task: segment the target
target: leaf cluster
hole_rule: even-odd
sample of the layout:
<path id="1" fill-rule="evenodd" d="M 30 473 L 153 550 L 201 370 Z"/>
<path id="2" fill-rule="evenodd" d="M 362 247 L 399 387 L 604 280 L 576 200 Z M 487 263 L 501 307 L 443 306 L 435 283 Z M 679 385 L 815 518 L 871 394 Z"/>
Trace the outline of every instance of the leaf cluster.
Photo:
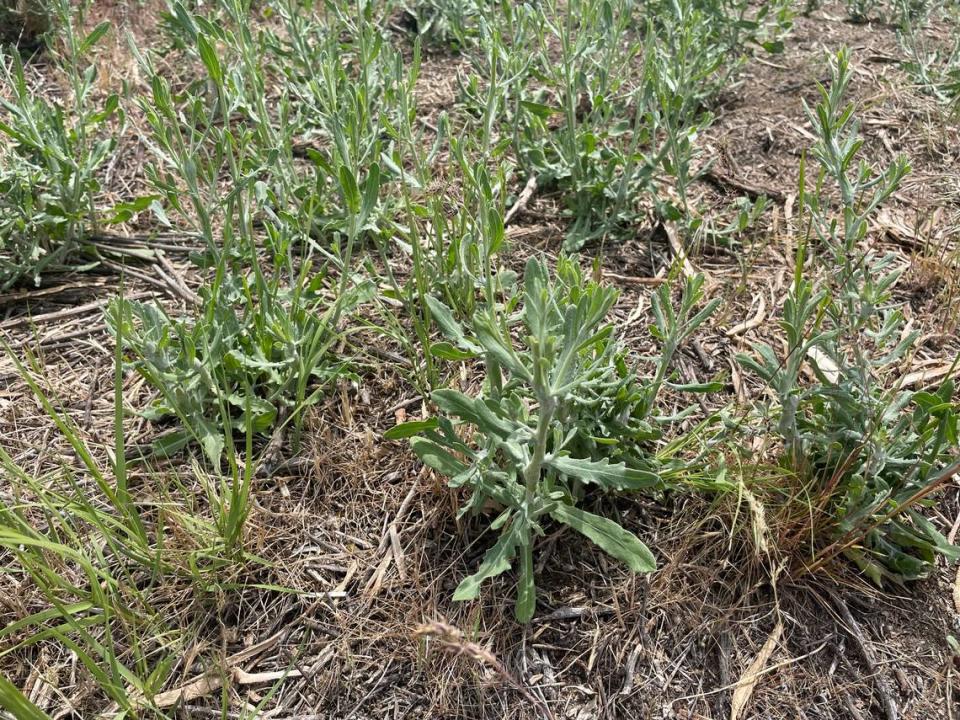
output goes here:
<path id="1" fill-rule="evenodd" d="M 87 236 L 95 231 L 100 220 L 94 200 L 100 189 L 98 173 L 117 145 L 114 124 L 124 122 L 115 93 L 101 103 L 94 103 L 96 65 L 85 63 L 85 58 L 109 30 L 111 24 L 103 22 L 81 38 L 73 36 L 69 5 L 58 3 L 69 40 L 61 62 L 71 83 L 72 99 L 67 107 L 51 103 L 37 95 L 28 85 L 21 59 L 15 52 L 10 58 L 0 51 L 0 80 L 13 92 L 10 99 L 0 97 L 0 137 L 5 136 L 9 143 L 0 144 L 0 291 L 25 281 L 39 284 L 42 273 L 65 269 L 75 259 Z"/>
<path id="2" fill-rule="evenodd" d="M 656 301 L 657 333 L 665 345 L 655 380 L 645 383 L 628 364 L 624 348 L 605 319 L 616 298 L 616 291 L 585 279 L 576 261 L 560 257 L 553 279 L 542 261 L 530 258 L 524 271 L 522 297 L 510 297 L 504 305 L 479 308 L 467 330 L 439 300 L 429 298 L 433 316 L 450 343 L 445 348 L 435 345 L 434 350 L 454 359 L 482 358 L 487 373 L 482 393 L 472 396 L 450 388 L 435 391 L 431 398 L 441 413 L 438 417 L 397 426 L 387 436 L 393 438 L 415 435 L 410 445 L 425 464 L 450 478 L 450 485 L 471 490 L 460 513 L 480 513 L 492 505 L 500 512 L 489 527 L 501 534 L 476 573 L 463 581 L 454 596 L 461 600 L 476 597 L 482 581 L 503 573 L 519 555 L 520 573 L 516 614 L 521 621 L 530 620 L 536 607 L 532 549 L 548 518 L 575 528 L 637 573 L 654 570 L 654 557 L 642 542 L 616 522 L 577 507 L 588 488 L 612 493 L 662 487 L 680 467 L 650 451 L 650 442 L 660 437 L 653 408 L 671 356 L 679 343 L 711 314 L 716 303 L 695 311 L 701 280 L 690 284 L 677 314 L 665 293 Z"/>
<path id="3" fill-rule="evenodd" d="M 902 157 L 879 172 L 857 158 L 862 142 L 852 108 L 843 101 L 850 74 L 848 52 L 837 55 L 831 88 L 821 87 L 821 102 L 808 113 L 819 138 L 812 151 L 821 166 L 812 191 L 806 187 L 805 171 L 801 173 L 801 199 L 814 242 L 811 252 L 825 254 L 824 264 L 832 270 L 820 286 L 804 277 L 806 249 L 798 251 L 793 285 L 784 303 L 782 326 L 788 341 L 782 358 L 766 343 L 754 346 L 757 357 L 739 356 L 740 362 L 767 382 L 780 401 L 774 412 L 785 447 L 784 463 L 812 483 L 814 554 L 825 545 L 842 548 L 876 583 L 888 578 L 900 582 L 926 576 L 937 551 L 956 558 L 957 552 L 912 506 L 930 491 L 941 469 L 953 459 L 957 444 L 957 407 L 953 402 L 953 383 L 947 380 L 935 393 L 907 391 L 895 377 L 917 341 L 917 333 L 909 330 L 891 293 L 902 271 L 893 255 L 880 256 L 864 245 L 870 217 L 895 191 L 909 167 Z M 825 190 L 831 180 L 839 197 L 839 208 L 833 212 Z M 812 369 L 816 382 L 801 385 L 798 378 L 805 365 Z"/>
<path id="4" fill-rule="evenodd" d="M 271 435 L 275 428 L 297 418 L 316 401 L 327 384 L 348 372 L 342 361 L 334 360 L 329 351 L 340 335 L 336 329 L 336 316 L 355 307 L 370 288 L 364 285 L 348 289 L 348 296 L 333 304 L 324 296 L 325 273 L 311 274 L 307 265 L 291 289 L 276 286 L 261 294 L 256 291 L 263 283 L 254 274 L 224 272 L 210 288 L 201 288 L 201 311 L 192 317 L 172 318 L 154 304 L 117 299 L 108 315 L 114 333 L 123 322 L 121 338 L 134 355 L 133 368 L 161 393 L 143 415 L 152 421 L 177 420 L 179 427 L 161 436 L 155 449 L 169 455 L 196 441 L 213 467 L 219 467 L 226 444 L 251 429 L 254 435 Z"/>

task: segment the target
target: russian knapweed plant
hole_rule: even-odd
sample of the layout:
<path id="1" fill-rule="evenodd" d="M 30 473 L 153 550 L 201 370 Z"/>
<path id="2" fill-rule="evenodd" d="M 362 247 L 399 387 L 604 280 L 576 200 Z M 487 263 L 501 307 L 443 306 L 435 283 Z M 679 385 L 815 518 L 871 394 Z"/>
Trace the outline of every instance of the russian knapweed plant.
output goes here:
<path id="1" fill-rule="evenodd" d="M 902 157 L 878 173 L 857 157 L 862 144 L 852 107 L 843 102 L 851 71 L 846 50 L 837 55 L 830 90 L 821 87 L 821 102 L 807 113 L 819 138 L 811 151 L 821 166 L 813 190 L 806 187 L 805 171 L 801 173 L 801 194 L 804 216 L 813 234 L 798 253 L 793 284 L 784 305 L 782 324 L 788 340 L 783 358 L 765 343 L 754 346 L 759 359 L 740 355 L 740 362 L 763 378 L 780 401 L 774 413 L 784 445 L 783 463 L 804 483 L 808 504 L 796 514 L 805 518 L 795 535 L 813 539 L 801 572 L 817 569 L 842 552 L 876 582 L 888 579 L 900 582 L 926 576 L 938 552 L 954 559 L 960 555 L 919 511 L 927 496 L 957 472 L 958 414 L 949 379 L 935 393 L 902 388 L 898 372 L 919 334 L 907 329 L 892 291 L 903 269 L 894 254 L 879 255 L 868 245 L 869 218 L 895 191 L 909 167 Z M 829 269 L 826 281 L 819 285 L 803 277 L 807 254 Z M 836 186 L 840 207 L 834 211 L 825 194 L 828 182 Z M 817 378 L 807 386 L 799 377 L 805 364 Z"/>
<path id="2" fill-rule="evenodd" d="M 90 61 L 90 53 L 111 27 L 106 21 L 80 36 L 71 2 L 56 0 L 48 9 L 55 16 L 64 43 L 56 57 L 70 87 L 70 100 L 64 105 L 50 103 L 30 89 L 20 57 L 15 53 L 8 59 L 0 49 L 0 81 L 12 90 L 12 99 L 0 98 L 0 136 L 6 136 L 0 146 L 0 291 L 24 281 L 39 284 L 42 273 L 84 265 L 77 258 L 79 249 L 105 219 L 94 201 L 100 189 L 98 173 L 115 148 L 115 129 L 110 125 L 120 116 L 118 95 L 110 95 L 102 102 L 96 99 L 96 65 Z"/>
<path id="3" fill-rule="evenodd" d="M 425 464 L 448 477 L 451 487 L 466 487 L 472 492 L 460 513 L 480 512 L 492 503 L 501 510 L 490 527 L 501 534 L 475 574 L 462 581 L 453 597 L 458 600 L 476 599 L 482 582 L 508 570 L 516 557 L 520 567 L 515 615 L 522 622 L 529 621 L 535 612 L 536 594 L 533 573 L 533 546 L 549 518 L 574 528 L 637 573 L 655 570 L 654 554 L 633 534 L 614 521 L 577 507 L 588 487 L 615 493 L 659 487 L 674 470 L 644 446 L 657 437 L 654 403 L 677 345 L 715 310 L 716 302 L 694 312 L 700 298 L 700 282 L 689 283 L 679 312 L 663 306 L 664 292 L 655 300 L 656 332 L 664 347 L 653 382 L 644 382 L 628 365 L 625 352 L 606 317 L 617 297 L 616 291 L 585 279 L 575 261 L 561 257 L 553 280 L 542 262 L 532 257 L 525 266 L 522 299 L 514 296 L 502 306 L 492 304 L 478 310 L 468 331 L 440 301 L 430 301 L 435 320 L 462 357 L 480 356 L 487 372 L 482 393 L 473 397 L 454 389 L 441 389 L 431 395 L 440 416 L 399 426 L 388 432 L 388 438 L 411 437 L 412 448 Z"/>

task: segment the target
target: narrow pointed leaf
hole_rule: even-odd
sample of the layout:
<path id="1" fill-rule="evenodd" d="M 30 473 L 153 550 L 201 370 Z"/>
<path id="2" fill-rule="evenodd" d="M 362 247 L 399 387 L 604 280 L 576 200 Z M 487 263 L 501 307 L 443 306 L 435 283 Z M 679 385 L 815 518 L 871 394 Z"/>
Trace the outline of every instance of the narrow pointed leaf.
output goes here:
<path id="1" fill-rule="evenodd" d="M 468 339 L 461 324 L 454 318 L 452 310 L 438 299 L 428 295 L 425 299 L 431 314 L 445 336 L 459 347 L 469 352 L 478 353 L 481 349 L 475 343 Z"/>
<path id="2" fill-rule="evenodd" d="M 211 79 L 218 85 L 222 82 L 223 75 L 221 66 L 215 50 L 213 46 L 204 35 L 198 35 L 197 40 L 199 55 L 208 72 Z"/>
<path id="3" fill-rule="evenodd" d="M 453 596 L 454 600 L 459 601 L 472 600 L 478 597 L 481 583 L 485 580 L 501 574 L 509 569 L 520 540 L 518 524 L 514 521 L 501 535 L 496 544 L 488 550 L 477 572 L 463 580 L 458 586 Z"/>
<path id="4" fill-rule="evenodd" d="M 479 398 L 471 398 L 458 391 L 448 388 L 435 391 L 431 397 L 440 409 L 449 414 L 474 424 L 485 434 L 493 434 L 506 439 L 515 429 L 515 424 L 499 416 Z"/>
<path id="5" fill-rule="evenodd" d="M 427 431 L 436 429 L 439 425 L 438 418 L 429 418 L 424 420 L 416 420 L 398 424 L 384 432 L 383 438 L 387 440 L 393 440 L 406 438 L 415 436 Z"/>
<path id="6" fill-rule="evenodd" d="M 521 549 L 521 563 L 517 591 L 517 599 L 515 607 L 515 616 L 520 623 L 528 623 L 534 615 L 536 607 L 536 590 L 534 578 L 532 550 L 532 545 L 528 542 Z"/>
<path id="7" fill-rule="evenodd" d="M 532 379 L 531 373 L 520 361 L 512 347 L 491 328 L 487 322 L 479 319 L 475 322 L 475 328 L 478 340 L 486 352 L 491 356 L 502 366 L 518 377 L 528 381 Z"/>
<path id="8" fill-rule="evenodd" d="M 24 720 L 50 720 L 50 716 L 35 705 L 14 685 L 4 677 L 0 675 L 0 707 L 11 713 L 11 716 Z"/>

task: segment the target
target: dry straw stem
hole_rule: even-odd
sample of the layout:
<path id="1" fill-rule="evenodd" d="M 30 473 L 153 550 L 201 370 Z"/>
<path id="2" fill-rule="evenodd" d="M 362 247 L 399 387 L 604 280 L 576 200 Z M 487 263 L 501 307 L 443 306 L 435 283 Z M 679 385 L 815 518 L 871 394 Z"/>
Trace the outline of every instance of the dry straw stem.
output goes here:
<path id="1" fill-rule="evenodd" d="M 302 673 L 297 670 L 287 670 L 253 673 L 243 670 L 240 665 L 275 647 L 287 636 L 288 631 L 284 630 L 270 637 L 226 658 L 221 667 L 202 674 L 174 689 L 155 695 L 152 699 L 152 704 L 160 709 L 183 704 L 208 695 L 221 688 L 227 678 L 239 685 L 256 684 L 275 681 L 287 677 L 299 677 Z M 140 704 L 147 705 L 146 700 L 142 697 L 135 700 Z"/>
<path id="2" fill-rule="evenodd" d="M 952 596 L 955 610 L 957 614 L 960 614 L 960 567 L 958 567 L 955 581 L 953 585 Z"/>
<path id="3" fill-rule="evenodd" d="M 690 260 L 687 252 L 684 248 L 677 231 L 676 224 L 666 220 L 662 225 L 669 242 L 670 247 L 681 266 L 682 272 L 685 278 L 689 279 L 697 276 L 697 271 Z"/>
<path id="4" fill-rule="evenodd" d="M 763 324 L 766 317 L 766 301 L 764 293 L 759 294 L 758 308 L 754 316 L 739 324 L 738 324 L 726 331 L 727 337 L 733 337 L 739 335 L 756 328 Z"/>
<path id="5" fill-rule="evenodd" d="M 858 648 L 870 674 L 874 677 L 876 689 L 881 698 L 886 720 L 899 720 L 899 712 L 885 678 L 880 671 L 877 661 L 868 643 L 860 626 L 854 618 L 846 603 L 832 591 L 828 591 L 833 603 L 844 623 L 848 633 Z"/>
<path id="6" fill-rule="evenodd" d="M 672 700 L 671 704 L 679 703 L 687 700 L 725 693 L 731 690 L 735 691 L 743 686 L 749 686 L 751 690 L 751 695 L 760 678 L 781 669 L 798 664 L 807 659 L 816 656 L 828 646 L 830 640 L 825 640 L 810 652 L 769 665 L 769 657 L 765 658 L 763 664 L 754 668 L 752 664 L 738 681 L 707 692 L 686 696 Z M 757 659 L 762 657 L 767 643 L 754 660 L 755 664 Z M 776 625 L 767 641 L 776 633 Z M 772 652 L 777 648 L 775 643 Z M 744 701 L 745 710 L 747 697 Z"/>
<path id="7" fill-rule="evenodd" d="M 285 670 L 254 673 L 249 673 L 238 667 L 232 667 L 222 674 L 205 674 L 178 688 L 156 695 L 153 699 L 153 704 L 160 709 L 180 705 L 207 696 L 221 688 L 224 684 L 225 676 L 229 678 L 231 682 L 237 685 L 251 685 L 272 682 L 286 678 L 296 678 L 301 676 L 301 670 Z"/>
<path id="8" fill-rule="evenodd" d="M 536 175 L 531 175 L 514 204 L 507 212 L 504 218 L 504 226 L 509 225 L 515 216 L 526 208 L 535 193 L 537 189 L 537 180 Z"/>
<path id="9" fill-rule="evenodd" d="M 782 636 L 784 627 L 782 621 L 778 619 L 776 624 L 760 651 L 741 677 L 732 695 L 731 705 L 730 720 L 740 720 L 747 709 L 754 690 L 766 666 L 777 647 Z"/>
<path id="10" fill-rule="evenodd" d="M 952 371 L 958 366 L 954 363 L 945 364 L 935 368 L 914 371 L 904 376 L 902 386 L 906 388 L 918 386 L 923 387 L 928 387 L 939 381 L 948 379 Z"/>

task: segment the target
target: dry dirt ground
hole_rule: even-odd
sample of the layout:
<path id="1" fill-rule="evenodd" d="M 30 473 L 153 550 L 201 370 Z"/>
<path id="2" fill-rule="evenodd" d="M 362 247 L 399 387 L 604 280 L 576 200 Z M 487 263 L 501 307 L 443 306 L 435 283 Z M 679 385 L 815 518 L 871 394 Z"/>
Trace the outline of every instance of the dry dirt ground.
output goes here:
<path id="1" fill-rule="evenodd" d="M 256 485 L 246 541 L 251 551 L 270 562 L 202 598 L 178 598 L 199 630 L 196 655 L 226 657 L 262 642 L 265 646 L 242 665 L 249 673 L 296 667 L 268 704 L 277 718 L 730 718 L 733 687 L 762 650 L 768 655 L 744 718 L 890 718 L 891 702 L 900 718 L 960 718 L 960 687 L 946 636 L 959 632 L 953 569 L 906 589 L 868 587 L 842 567 L 814 580 L 776 581 L 767 564 L 736 544 L 727 508 L 688 496 L 616 500 L 621 522 L 653 547 L 661 567 L 649 577 L 632 576 L 598 550 L 559 532 L 544 539 L 538 549 L 539 616 L 526 628 L 513 622 L 509 573 L 485 588 L 479 602 L 458 605 L 449 598 L 459 579 L 474 569 L 490 541 L 477 524 L 456 522 L 454 493 L 417 463 L 404 445 L 380 439 L 400 414 L 416 418 L 423 402 L 387 364 L 362 360 L 360 386 L 343 386 L 310 416 L 305 447 L 286 454 L 276 474 Z M 901 71 L 894 27 L 845 23 L 842 7 L 830 5 L 796 21 L 783 55 L 756 57 L 715 106 L 716 121 L 704 139 L 704 156 L 714 167 L 696 186 L 696 204 L 720 215 L 737 196 L 766 193 L 772 205 L 744 247 L 702 247 L 690 259 L 709 276 L 709 294 L 724 298 L 724 307 L 680 359 L 699 379 L 726 378 L 729 393 L 709 400 L 711 407 L 762 392 L 731 365 L 732 354 L 775 329 L 774 311 L 788 281 L 799 156 L 813 142 L 800 99 L 815 100 L 817 80 L 826 81 L 825 55 L 845 44 L 852 49 L 856 70 L 853 92 L 864 122 L 865 155 L 881 163 L 904 151 L 914 166 L 906 184 L 872 229 L 873 241 L 901 254 L 911 267 L 899 288 L 925 341 L 911 371 L 940 367 L 957 355 L 960 199 L 960 131 Z M 100 312 L 118 288 L 118 268 L 104 265 L 88 273 L 50 279 L 43 287 L 0 295 L 0 332 L 17 353 L 31 347 L 43 368 L 44 383 L 95 444 L 112 444 L 112 345 Z M 671 260 L 669 244 L 652 226 L 602 255 L 607 279 L 624 291 L 618 309 L 624 334 L 640 355 L 648 342 L 644 296 Z M 7 359 L 0 358 L 0 424 L 4 445 L 24 468 L 76 462 Z M 23 688 L 43 677 L 58 690 L 47 708 L 61 717 L 89 717 L 88 688 L 78 680 L 74 659 L 41 643 L 5 660 L 2 670 Z M 125 292 L 155 297 L 173 312 L 185 308 L 181 284 L 192 288 L 201 280 L 188 263 L 189 239 L 132 227 L 127 234 L 165 249 L 169 264 L 130 265 Z M 510 229 L 516 255 L 557 252 L 563 229 L 553 197 L 537 195 Z M 144 154 L 134 119 L 104 186 L 119 199 L 140 189 Z M 456 58 L 439 53 L 424 60 L 424 106 L 435 112 L 455 101 Z M 42 601 L 10 575 L 0 577 L 0 623 L 10 623 Z M 118 5 L 97 7 L 149 43 L 156 2 L 131 16 Z M 932 514 L 946 534 L 960 521 L 959 488 L 949 485 Z M 184 701 L 175 718 L 221 717 L 218 692 Z M 235 714 L 265 695 L 269 687 L 233 685 L 228 691 Z M 105 83 L 135 78 L 132 63 L 118 42 Z M 150 392 L 132 375 L 126 381 L 125 399 L 131 409 L 145 406 Z M 167 687 L 188 684 L 202 668 L 185 657 Z M 154 428 L 131 413 L 129 442 L 147 443 Z M 40 92 L 52 91 L 40 57 L 30 70 Z M 417 628 L 433 621 L 461 629 L 462 638 L 438 625 L 417 635 Z M 754 327 L 731 336 L 731 327 L 756 316 Z M 136 479 L 146 489 L 163 478 L 145 473 Z"/>

